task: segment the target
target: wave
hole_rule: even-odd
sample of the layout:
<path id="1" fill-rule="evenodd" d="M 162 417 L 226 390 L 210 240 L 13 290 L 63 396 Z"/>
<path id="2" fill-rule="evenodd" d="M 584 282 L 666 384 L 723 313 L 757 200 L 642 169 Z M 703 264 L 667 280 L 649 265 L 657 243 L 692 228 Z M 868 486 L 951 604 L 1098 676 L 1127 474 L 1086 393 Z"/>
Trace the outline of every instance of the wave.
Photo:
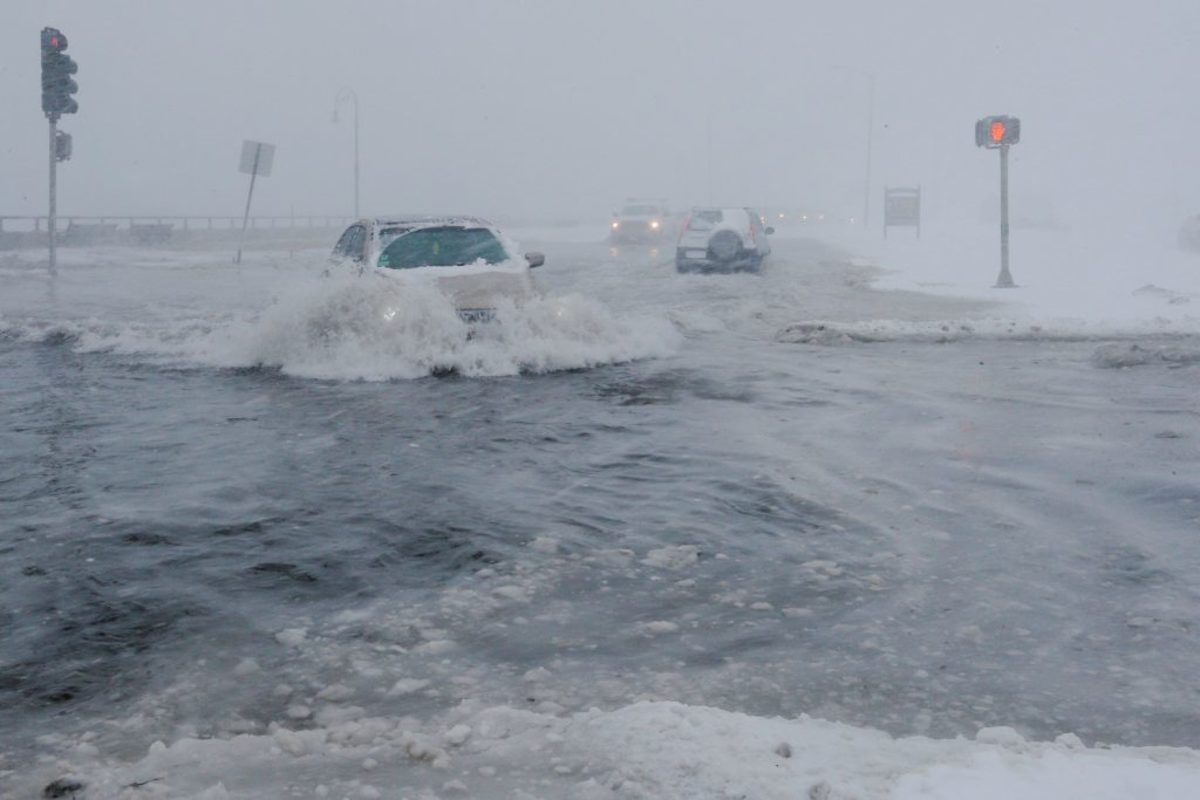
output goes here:
<path id="1" fill-rule="evenodd" d="M 257 313 L 192 315 L 161 310 L 153 319 L 120 322 L 94 318 L 60 321 L 0 319 L 0 336 L 12 340 L 70 345 L 78 352 L 108 352 L 175 364 L 224 368 L 269 367 L 292 376 L 317 379 L 374 381 L 418 378 L 447 371 L 469 376 L 498 376 L 577 369 L 673 354 L 682 337 L 664 317 L 618 316 L 601 303 L 578 295 L 540 296 L 518 307 L 508 302 L 498 307 L 495 321 L 473 326 L 462 320 L 449 300 L 434 286 L 394 281 L 371 281 L 351 276 L 318 280 L 277 297 L 265 310 Z"/>

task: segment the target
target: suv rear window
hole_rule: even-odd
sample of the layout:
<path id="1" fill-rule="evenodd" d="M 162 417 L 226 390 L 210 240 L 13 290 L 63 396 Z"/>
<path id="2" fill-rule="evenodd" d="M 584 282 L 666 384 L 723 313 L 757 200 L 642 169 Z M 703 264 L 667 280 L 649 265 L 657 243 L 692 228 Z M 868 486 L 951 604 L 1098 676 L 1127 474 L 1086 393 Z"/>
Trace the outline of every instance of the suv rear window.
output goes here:
<path id="1" fill-rule="evenodd" d="M 417 229 L 400 235 L 385 247 L 378 260 L 379 268 L 402 269 L 430 266 L 455 266 L 471 264 L 480 260 L 492 265 L 510 259 L 500 242 L 488 229 L 451 226 L 442 226 Z"/>
<path id="2" fill-rule="evenodd" d="M 699 209 L 693 211 L 688 222 L 688 229 L 701 231 L 710 229 L 723 222 L 723 212 L 719 209 Z"/>

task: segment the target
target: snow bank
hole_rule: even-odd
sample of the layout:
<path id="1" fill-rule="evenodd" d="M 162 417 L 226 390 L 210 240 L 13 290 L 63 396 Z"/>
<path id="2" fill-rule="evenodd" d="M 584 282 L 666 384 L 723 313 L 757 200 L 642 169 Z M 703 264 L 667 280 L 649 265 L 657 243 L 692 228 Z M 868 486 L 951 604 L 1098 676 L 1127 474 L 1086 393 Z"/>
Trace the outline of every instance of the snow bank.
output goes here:
<path id="1" fill-rule="evenodd" d="M 909 230 L 896 229 L 889 240 L 849 239 L 845 245 L 886 271 L 875 285 L 880 288 L 984 299 L 1002 303 L 1019 318 L 1050 322 L 1131 327 L 1154 325 L 1193 332 L 1200 331 L 1200 255 L 1177 249 L 1169 235 L 1135 237 L 1129 231 L 1013 229 L 1010 269 L 1017 289 L 993 289 L 999 270 L 999 240 L 995 226 L 966 226 L 952 230 L 926 230 L 923 239 L 915 239 Z"/>
<path id="2" fill-rule="evenodd" d="M 758 800 L 989 800 L 1059 800 L 1070 797 L 1104 800 L 1193 797 L 1200 793 L 1200 754 L 1190 750 L 1163 748 L 1089 748 L 1069 734 L 1051 743 L 1029 743 L 1011 728 L 985 728 L 974 739 L 894 738 L 882 732 L 808 718 L 770 719 L 670 702 L 643 702 L 609 711 L 595 709 L 562 717 L 506 707 L 471 708 L 469 703 L 424 726 L 411 719 L 371 718 L 360 707 L 343 714 L 325 714 L 326 724 L 299 730 L 275 723 L 264 734 L 153 743 L 141 757 L 124 763 L 104 760 L 82 746 L 75 758 L 41 766 L 19 780 L 17 791 L 0 797 L 30 796 L 55 780 L 83 783 L 87 798 L 194 798 L 198 800 L 284 796 L 372 798 L 611 798 L 645 800 L 749 797 Z"/>

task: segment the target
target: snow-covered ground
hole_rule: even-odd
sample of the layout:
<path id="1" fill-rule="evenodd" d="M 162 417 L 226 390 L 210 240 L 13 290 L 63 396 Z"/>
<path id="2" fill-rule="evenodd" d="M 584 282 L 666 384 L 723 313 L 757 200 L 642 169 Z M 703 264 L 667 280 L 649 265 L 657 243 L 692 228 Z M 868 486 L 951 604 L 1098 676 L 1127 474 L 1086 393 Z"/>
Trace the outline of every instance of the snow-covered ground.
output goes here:
<path id="1" fill-rule="evenodd" d="M 909 228 L 891 228 L 888 239 L 842 234 L 839 238 L 860 257 L 886 270 L 876 287 L 983 299 L 1002 303 L 1020 317 L 1047 325 L 1108 333 L 1119 331 L 1200 330 L 1200 253 L 1180 250 L 1168 230 L 1155 237 L 1135 237 L 1128 232 L 1098 229 L 1088 231 L 1015 228 L 1010 233 L 1010 271 L 1017 288 L 994 289 L 1000 269 L 999 234 L 997 226 L 976 225 L 944 230 L 926 230 L 919 240 Z"/>

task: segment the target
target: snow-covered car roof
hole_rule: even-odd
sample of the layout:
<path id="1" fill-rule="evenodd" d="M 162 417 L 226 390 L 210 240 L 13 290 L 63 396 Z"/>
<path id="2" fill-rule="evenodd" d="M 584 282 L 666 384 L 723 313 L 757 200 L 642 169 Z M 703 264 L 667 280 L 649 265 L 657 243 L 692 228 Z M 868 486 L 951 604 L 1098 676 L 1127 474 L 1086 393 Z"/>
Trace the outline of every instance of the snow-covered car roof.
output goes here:
<path id="1" fill-rule="evenodd" d="M 379 227 L 396 226 L 426 227 L 444 225 L 459 225 L 469 227 L 482 227 L 492 229 L 496 228 L 490 221 L 477 217 L 462 215 L 445 215 L 410 214 L 379 217 L 368 221 Z"/>

